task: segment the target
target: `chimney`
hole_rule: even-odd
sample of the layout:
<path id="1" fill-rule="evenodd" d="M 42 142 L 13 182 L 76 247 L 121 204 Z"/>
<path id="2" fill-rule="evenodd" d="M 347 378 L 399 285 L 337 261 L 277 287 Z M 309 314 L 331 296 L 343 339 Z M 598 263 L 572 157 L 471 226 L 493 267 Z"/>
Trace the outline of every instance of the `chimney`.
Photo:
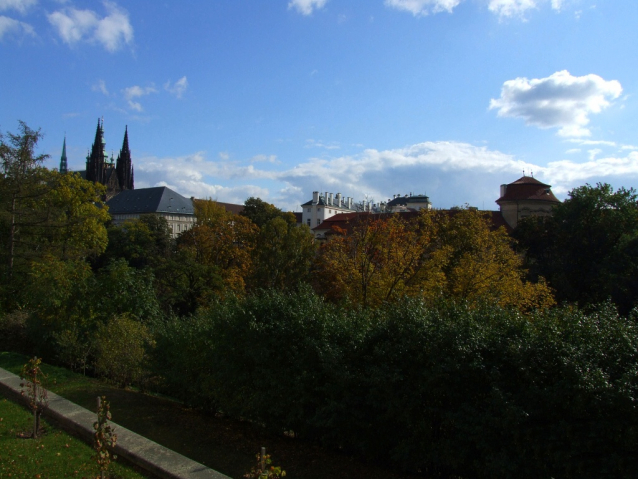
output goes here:
<path id="1" fill-rule="evenodd" d="M 314 191 L 313 194 L 313 204 L 317 204 L 319 199 L 319 193 L 318 191 Z"/>
<path id="2" fill-rule="evenodd" d="M 329 193 L 328 203 L 331 207 L 333 204 L 333 193 Z"/>
<path id="3" fill-rule="evenodd" d="M 336 196 L 336 206 L 338 207 L 342 207 L 342 200 L 341 193 L 337 193 Z"/>
<path id="4" fill-rule="evenodd" d="M 501 197 L 505 196 L 507 188 L 507 184 L 502 184 L 500 187 L 500 197 Z"/>

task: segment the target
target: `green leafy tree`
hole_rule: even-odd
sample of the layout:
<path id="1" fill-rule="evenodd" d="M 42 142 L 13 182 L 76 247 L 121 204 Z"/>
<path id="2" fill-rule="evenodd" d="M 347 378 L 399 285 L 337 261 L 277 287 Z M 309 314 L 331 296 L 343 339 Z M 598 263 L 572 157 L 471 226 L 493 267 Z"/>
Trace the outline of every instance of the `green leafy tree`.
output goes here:
<path id="1" fill-rule="evenodd" d="M 285 290 L 295 288 L 301 283 L 307 281 L 311 265 L 316 253 L 316 246 L 313 235 L 306 225 L 299 227 L 288 222 L 281 217 L 275 217 L 261 227 L 253 254 L 254 264 L 252 283 L 254 288 L 272 288 L 280 290 Z"/>
<path id="2" fill-rule="evenodd" d="M 111 380 L 122 387 L 143 383 L 147 374 L 148 368 L 147 362 L 149 349 L 155 345 L 149 328 L 137 320 L 128 315 L 124 315 L 114 316 L 106 322 L 98 324 L 95 341 L 96 345 L 96 352 L 95 369 L 98 374 Z"/>
<path id="3" fill-rule="evenodd" d="M 103 187 L 82 179 L 78 175 L 57 173 L 41 166 L 46 155 L 35 155 L 35 149 L 42 134 L 20 121 L 20 133 L 0 137 L 0 158 L 2 162 L 2 174 L 0 178 L 0 254 L 2 260 L 2 284 L 7 306 L 11 308 L 33 301 L 33 297 L 24 294 L 29 288 L 29 274 L 34 264 L 41 263 L 50 258 L 57 258 L 63 261 L 82 260 L 101 253 L 106 248 L 107 240 L 105 224 L 109 219 L 107 209 L 102 201 Z"/>
<path id="4" fill-rule="evenodd" d="M 146 267 L 156 268 L 169 258 L 173 250 L 173 243 L 168 223 L 165 218 L 151 214 L 141 215 L 139 219 L 130 220 L 118 225 L 113 225 L 108 228 L 108 246 L 101 259 L 104 264 L 110 260 L 122 258 L 126 260 L 130 266 L 139 269 Z"/>
<path id="5" fill-rule="evenodd" d="M 264 226 L 270 221 L 276 218 L 281 218 L 289 224 L 296 225 L 296 219 L 293 213 L 288 212 L 284 212 L 280 209 L 260 199 L 261 198 L 250 197 L 245 201 L 243 210 L 240 215 L 248 218 L 256 225 L 260 228 Z"/>
<path id="6" fill-rule="evenodd" d="M 587 185 L 572 189 L 567 200 L 555 207 L 551 217 L 526 219 L 520 224 L 515 233 L 525 251 L 528 264 L 533 274 L 545 276 L 556 291 L 557 300 L 582 304 L 599 303 L 611 297 L 623 312 L 627 312 L 638 303 L 638 195 L 635 190 L 622 188 L 615 190 L 609 185 L 600 183 L 595 186 Z"/>
<path id="7" fill-rule="evenodd" d="M 37 155 L 35 151 L 38 141 L 43 137 L 40 130 L 32 130 L 23 122 L 19 120 L 19 133 L 12 133 L 0 134 L 0 157 L 2 172 L 0 187 L 0 193 L 2 229 L 2 252 L 5 276 L 12 277 L 15 269 L 15 259 L 26 240 L 23 236 L 23 230 L 33 225 L 39 224 L 42 220 L 35 210 L 33 205 L 48 191 L 44 177 L 46 171 L 42 165 L 49 155 Z"/>

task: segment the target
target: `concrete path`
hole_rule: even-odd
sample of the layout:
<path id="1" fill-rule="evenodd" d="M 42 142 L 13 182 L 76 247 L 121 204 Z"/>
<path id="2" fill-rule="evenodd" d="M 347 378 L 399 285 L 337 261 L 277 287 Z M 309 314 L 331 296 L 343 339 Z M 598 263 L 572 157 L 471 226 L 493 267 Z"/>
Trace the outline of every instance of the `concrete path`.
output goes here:
<path id="1" fill-rule="evenodd" d="M 112 422 L 116 429 L 117 443 L 114 453 L 161 478 L 172 479 L 230 479 L 229 477 L 181 455 Z M 64 429 L 78 435 L 92 445 L 94 432 L 93 424 L 97 419 L 96 414 L 48 391 L 49 406 L 43 415 L 51 418 Z M 21 395 L 20 378 L 14 374 L 0 368 L 0 394 L 16 402 L 25 403 L 25 398 Z"/>

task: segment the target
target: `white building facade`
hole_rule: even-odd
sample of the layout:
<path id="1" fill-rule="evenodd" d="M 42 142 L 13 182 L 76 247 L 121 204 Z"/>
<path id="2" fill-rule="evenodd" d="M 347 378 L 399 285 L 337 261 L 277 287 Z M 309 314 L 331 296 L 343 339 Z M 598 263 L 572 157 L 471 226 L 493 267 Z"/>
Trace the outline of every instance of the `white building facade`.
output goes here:
<path id="1" fill-rule="evenodd" d="M 302 209 L 302 223 L 312 228 L 318 226 L 325 220 L 337 214 L 354 212 L 353 205 L 353 199 L 350 197 L 343 197 L 340 192 L 335 194 L 327 192 L 325 194 L 315 191 L 311 200 L 301 205 Z"/>

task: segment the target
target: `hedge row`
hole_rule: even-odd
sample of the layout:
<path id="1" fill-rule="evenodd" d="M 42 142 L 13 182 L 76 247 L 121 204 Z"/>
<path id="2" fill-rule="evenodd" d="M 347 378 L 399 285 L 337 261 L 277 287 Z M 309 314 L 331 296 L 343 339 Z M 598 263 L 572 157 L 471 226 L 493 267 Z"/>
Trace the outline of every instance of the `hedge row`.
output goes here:
<path id="1" fill-rule="evenodd" d="M 634 478 L 638 467 L 638 329 L 633 318 L 620 318 L 612 307 L 606 305 L 588 313 L 566 308 L 526 317 L 491 306 L 471 310 L 462 304 L 442 304 L 432 309 L 415 300 L 374 312 L 340 310 L 309 292 L 293 295 L 267 293 L 241 301 L 231 300 L 186 321 L 182 319 L 168 323 L 158 335 L 155 362 L 168 392 L 192 404 L 247 418 L 278 431 L 291 431 L 324 444 L 385 461 L 410 471 L 420 471 L 429 477 L 498 478 Z"/>

